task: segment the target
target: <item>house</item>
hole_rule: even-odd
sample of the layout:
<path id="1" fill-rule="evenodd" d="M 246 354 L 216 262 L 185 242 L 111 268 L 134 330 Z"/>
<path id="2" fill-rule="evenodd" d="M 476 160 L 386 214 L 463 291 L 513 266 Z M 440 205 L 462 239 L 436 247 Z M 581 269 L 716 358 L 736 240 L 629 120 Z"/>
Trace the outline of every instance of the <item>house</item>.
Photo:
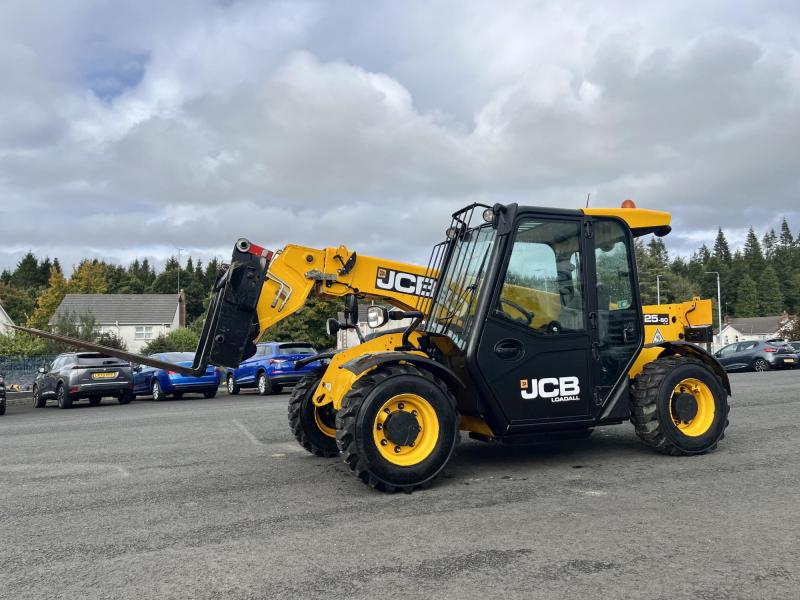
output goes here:
<path id="1" fill-rule="evenodd" d="M 718 345 L 720 347 L 739 341 L 749 341 L 782 338 L 792 326 L 796 317 L 788 315 L 785 311 L 780 315 L 761 317 L 735 318 L 728 319 L 722 329 L 717 335 Z"/>
<path id="2" fill-rule="evenodd" d="M 151 340 L 176 328 L 185 327 L 185 305 L 182 291 L 180 294 L 67 294 L 49 322 L 52 327 L 61 316 L 70 315 L 77 319 L 80 315 L 90 314 L 94 317 L 99 333 L 113 332 L 124 341 L 129 351 L 138 352 Z"/>
<path id="3" fill-rule="evenodd" d="M 15 325 L 4 309 L 2 305 L 0 305 L 0 334 L 6 333 L 10 330 L 9 325 Z"/>

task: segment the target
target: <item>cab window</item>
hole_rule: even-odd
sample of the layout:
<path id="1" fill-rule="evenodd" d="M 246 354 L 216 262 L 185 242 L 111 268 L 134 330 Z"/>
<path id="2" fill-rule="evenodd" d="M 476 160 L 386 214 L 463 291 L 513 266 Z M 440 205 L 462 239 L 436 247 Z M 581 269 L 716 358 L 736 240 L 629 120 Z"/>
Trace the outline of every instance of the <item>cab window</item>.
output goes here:
<path id="1" fill-rule="evenodd" d="M 582 269 L 580 249 L 580 224 L 573 221 L 545 221 L 526 219 L 519 224 L 502 287 L 494 311 L 495 315 L 527 327 L 539 333 L 552 334 L 580 331 L 584 329 L 584 293 L 582 285 Z"/>

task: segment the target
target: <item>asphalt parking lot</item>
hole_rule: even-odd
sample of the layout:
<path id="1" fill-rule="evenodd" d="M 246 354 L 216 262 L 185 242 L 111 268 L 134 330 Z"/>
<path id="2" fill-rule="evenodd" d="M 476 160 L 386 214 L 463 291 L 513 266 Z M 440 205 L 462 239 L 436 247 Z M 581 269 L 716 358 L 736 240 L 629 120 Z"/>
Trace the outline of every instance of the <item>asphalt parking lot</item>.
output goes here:
<path id="1" fill-rule="evenodd" d="M 604 597 L 609 598 L 797 598 L 800 581 L 800 371 L 733 375 L 731 425 L 719 451 L 702 457 L 672 458 L 654 454 L 639 443 L 630 425 L 598 429 L 590 439 L 514 450 L 465 440 L 444 476 L 431 489 L 409 495 L 387 495 L 368 490 L 338 460 L 312 457 L 295 444 L 286 422 L 286 395 L 263 397 L 247 394 L 155 403 L 145 398 L 125 407 L 109 400 L 95 408 L 84 406 L 68 411 L 12 406 L 0 422 L 0 598 L 486 598 Z"/>

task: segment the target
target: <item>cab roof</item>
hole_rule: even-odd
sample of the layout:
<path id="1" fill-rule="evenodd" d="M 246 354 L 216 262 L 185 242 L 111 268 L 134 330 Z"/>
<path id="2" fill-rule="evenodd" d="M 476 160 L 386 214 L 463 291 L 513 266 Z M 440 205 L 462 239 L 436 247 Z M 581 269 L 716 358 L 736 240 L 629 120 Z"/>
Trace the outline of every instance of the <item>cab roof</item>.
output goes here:
<path id="1" fill-rule="evenodd" d="M 671 230 L 671 213 L 661 211 L 646 209 L 621 207 L 619 208 L 587 208 L 579 209 L 584 215 L 599 216 L 610 216 L 619 218 L 625 221 L 630 228 L 634 236 L 637 237 L 648 234 L 654 234 L 660 237 L 667 235 Z"/>

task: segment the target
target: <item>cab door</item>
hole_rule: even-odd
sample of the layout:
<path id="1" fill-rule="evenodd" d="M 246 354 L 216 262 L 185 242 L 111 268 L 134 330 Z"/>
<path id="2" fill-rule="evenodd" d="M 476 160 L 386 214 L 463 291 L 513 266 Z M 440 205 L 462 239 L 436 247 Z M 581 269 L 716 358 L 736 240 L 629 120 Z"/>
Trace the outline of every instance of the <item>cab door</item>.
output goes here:
<path id="1" fill-rule="evenodd" d="M 595 373 L 595 386 L 593 394 L 596 411 L 600 411 L 618 384 L 623 383 L 632 364 L 642 348 L 644 331 L 636 274 L 633 239 L 629 227 L 616 218 L 596 217 L 588 223 L 588 244 L 593 250 L 586 255 L 587 271 L 593 275 L 591 286 L 593 293 L 589 295 L 589 322 L 592 335 L 592 354 Z"/>
<path id="2" fill-rule="evenodd" d="M 497 279 L 483 324 L 473 365 L 494 409 L 490 423 L 497 433 L 512 433 L 543 428 L 554 424 L 579 427 L 592 422 L 595 371 L 592 354 L 593 337 L 588 318 L 587 287 L 589 283 L 584 262 L 586 254 L 591 251 L 590 238 L 586 237 L 588 219 L 577 213 L 568 213 L 563 216 L 541 215 L 534 213 L 521 213 L 504 248 Z"/>

